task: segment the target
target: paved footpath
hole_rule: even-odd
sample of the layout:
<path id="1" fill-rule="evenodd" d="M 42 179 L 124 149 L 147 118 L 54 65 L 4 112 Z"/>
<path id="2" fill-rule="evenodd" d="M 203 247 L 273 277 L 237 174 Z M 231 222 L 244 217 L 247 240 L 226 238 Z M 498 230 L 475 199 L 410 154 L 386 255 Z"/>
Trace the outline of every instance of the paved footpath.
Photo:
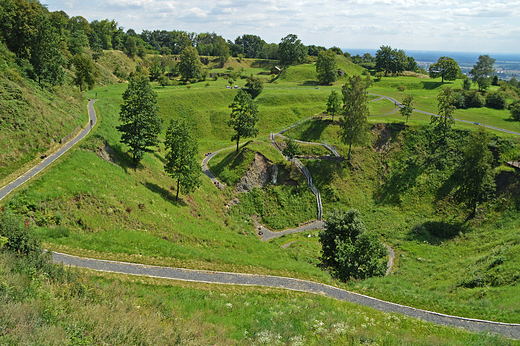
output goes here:
<path id="1" fill-rule="evenodd" d="M 23 184 L 35 176 L 66 152 L 73 146 L 87 135 L 95 124 L 97 120 L 95 111 L 93 105 L 96 100 L 89 100 L 88 107 L 89 121 L 86 127 L 74 138 L 56 152 L 53 154 L 47 157 L 39 164 L 9 184 L 3 187 L 0 191 L 0 200 L 1 200 L 15 189 Z"/>
<path id="2" fill-rule="evenodd" d="M 367 306 L 385 312 L 395 312 L 441 325 L 465 328 L 474 332 L 485 331 L 501 334 L 509 338 L 520 339 L 520 324 L 512 324 L 457 317 L 418 309 L 384 301 L 374 298 L 315 282 L 284 277 L 223 272 L 218 272 L 154 266 L 139 264 L 84 258 L 53 252 L 53 260 L 58 263 L 101 271 L 162 278 L 176 280 L 221 284 L 273 287 L 318 294 Z M 25 174 L 0 190 L 0 200 L 17 187 L 29 180 L 49 165 L 89 133 L 91 128 L 96 122 L 96 116 L 93 106 L 95 100 L 91 100 L 88 105 L 89 118 L 91 122 L 76 137 L 57 152 L 47 158 L 41 163 Z M 207 162 L 213 155 L 208 155 L 203 165 L 207 169 Z M 309 227 L 322 226 L 315 224 Z"/>
<path id="3" fill-rule="evenodd" d="M 388 313 L 398 313 L 441 325 L 464 328 L 476 332 L 490 332 L 500 334 L 513 339 L 520 339 L 520 324 L 512 324 L 457 317 L 418 309 L 384 301 L 367 296 L 351 292 L 331 286 L 315 282 L 284 277 L 224 272 L 206 271 L 154 266 L 139 264 L 84 258 L 53 252 L 53 260 L 58 263 L 92 269 L 98 271 L 120 273 L 132 275 L 154 277 L 174 280 L 220 284 L 272 287 L 317 294 L 366 306 Z"/>

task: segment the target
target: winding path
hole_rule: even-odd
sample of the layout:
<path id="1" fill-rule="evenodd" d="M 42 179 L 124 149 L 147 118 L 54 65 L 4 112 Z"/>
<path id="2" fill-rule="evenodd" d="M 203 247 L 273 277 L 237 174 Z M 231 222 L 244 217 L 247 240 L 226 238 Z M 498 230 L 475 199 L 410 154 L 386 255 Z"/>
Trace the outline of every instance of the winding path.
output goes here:
<path id="1" fill-rule="evenodd" d="M 84 258 L 53 252 L 53 261 L 67 265 L 80 267 L 100 271 L 161 278 L 175 280 L 222 284 L 272 287 L 324 295 L 335 299 L 344 300 L 370 307 L 385 312 L 395 312 L 441 325 L 460 327 L 477 332 L 484 331 L 501 334 L 509 338 L 520 339 L 520 324 L 513 324 L 458 317 L 423 310 L 384 301 L 331 286 L 315 282 L 284 277 L 198 270 L 152 266 L 148 265 Z M 54 161 L 90 132 L 90 123 L 79 135 L 62 148 L 24 175 L 2 189 L 0 199 L 4 197 L 14 189 L 30 179 Z M 89 118 L 95 125 L 96 115 L 93 106 L 94 100 L 88 104 Z M 207 169 L 207 175 L 212 173 L 207 168 L 207 161 L 218 152 L 207 155 L 202 165 Z M 308 225 L 303 227 L 312 227 Z"/>
<path id="2" fill-rule="evenodd" d="M 35 176 L 57 159 L 88 134 L 97 121 L 96 114 L 93 105 L 97 98 L 89 101 L 88 108 L 89 121 L 82 131 L 57 151 L 47 157 L 40 163 L 24 174 L 4 187 L 0 191 L 0 200 L 1 200 L 14 190 Z"/>
<path id="3" fill-rule="evenodd" d="M 315 282 L 284 277 L 273 276 L 199 270 L 192 270 L 112 261 L 84 258 L 53 252 L 52 254 L 54 262 L 100 271 L 184 281 L 221 284 L 272 287 L 317 294 L 366 306 L 388 313 L 398 313 L 441 325 L 464 328 L 476 332 L 488 332 L 497 333 L 513 339 L 520 339 L 520 324 L 512 324 L 457 317 L 423 310 L 388 302 L 335 287 Z"/>

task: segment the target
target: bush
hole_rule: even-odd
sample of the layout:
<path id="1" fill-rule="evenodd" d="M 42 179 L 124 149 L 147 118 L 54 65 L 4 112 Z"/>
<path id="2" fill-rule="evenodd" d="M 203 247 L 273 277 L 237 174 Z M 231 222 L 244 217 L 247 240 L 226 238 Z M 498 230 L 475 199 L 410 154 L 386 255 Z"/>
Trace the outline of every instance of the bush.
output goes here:
<path id="1" fill-rule="evenodd" d="M 406 86 L 402 85 L 400 85 L 396 88 L 400 91 L 405 91 L 406 90 Z"/>
<path id="2" fill-rule="evenodd" d="M 2 216 L 0 227 L 0 236 L 6 237 L 8 239 L 5 245 L 7 250 L 22 256 L 28 256 L 35 253 L 39 254 L 42 252 L 40 240 L 36 237 L 32 231 L 28 221 L 23 221 L 15 216 L 10 210 L 6 210 Z"/>
<path id="3" fill-rule="evenodd" d="M 507 97 L 505 93 L 506 92 L 499 91 L 497 92 L 491 92 L 487 93 L 486 98 L 486 106 L 490 108 L 499 109 L 499 110 L 506 109 L 507 105 Z"/>
<path id="4" fill-rule="evenodd" d="M 481 93 L 476 90 L 470 90 L 465 93 L 466 99 L 466 104 L 467 108 L 479 108 L 484 107 L 485 103 L 485 100 Z"/>
<path id="5" fill-rule="evenodd" d="M 520 100 L 515 100 L 509 107 L 510 114 L 513 119 L 517 121 L 520 121 Z"/>
<path id="6" fill-rule="evenodd" d="M 355 209 L 351 209 L 346 212 L 336 210 L 328 215 L 324 231 L 319 234 L 320 241 L 322 245 L 322 256 L 321 261 L 324 266 L 331 268 L 333 275 L 343 281 L 349 280 L 350 278 L 363 279 L 374 276 L 384 276 L 386 268 L 386 258 L 387 252 L 385 248 L 375 235 L 367 232 L 365 227 L 359 215 L 359 211 Z"/>

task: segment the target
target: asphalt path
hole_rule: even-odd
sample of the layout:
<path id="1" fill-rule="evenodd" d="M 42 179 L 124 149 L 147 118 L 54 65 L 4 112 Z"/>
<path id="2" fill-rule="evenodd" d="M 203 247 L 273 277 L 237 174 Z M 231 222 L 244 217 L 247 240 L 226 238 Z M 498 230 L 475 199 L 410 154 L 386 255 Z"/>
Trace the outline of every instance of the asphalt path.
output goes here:
<path id="1" fill-rule="evenodd" d="M 520 324 L 512 324 L 457 317 L 423 310 L 384 301 L 331 286 L 315 282 L 284 277 L 225 272 L 221 272 L 164 267 L 122 262 L 84 258 L 53 252 L 52 255 L 55 262 L 99 271 L 160 278 L 173 280 L 219 284 L 271 287 L 317 294 L 366 306 L 388 313 L 397 313 L 441 325 L 464 328 L 474 332 L 488 332 L 501 334 L 509 338 L 520 339 Z"/>
<path id="2" fill-rule="evenodd" d="M 87 135 L 95 124 L 97 120 L 96 114 L 93 105 L 96 100 L 90 100 L 88 104 L 88 109 L 89 121 L 86 127 L 75 137 L 58 150 L 58 151 L 42 160 L 40 163 L 24 174 L 4 187 L 0 191 L 0 200 L 1 200 L 14 190 L 35 176 L 66 152 L 73 146 Z"/>
<path id="3" fill-rule="evenodd" d="M 221 284 L 273 287 L 318 294 L 370 307 L 388 313 L 398 313 L 441 325 L 464 328 L 476 332 L 490 332 L 500 334 L 513 339 L 520 339 L 520 324 L 513 324 L 458 317 L 427 311 L 385 301 L 315 282 L 284 277 L 224 272 L 220 272 L 153 266 L 139 264 L 84 258 L 53 252 L 53 260 L 58 263 L 101 271 L 186 281 Z M 89 123 L 77 136 L 58 151 L 47 158 L 28 172 L 0 190 L 0 199 L 36 175 L 58 158 L 89 133 L 91 128 L 96 122 L 96 116 L 93 106 L 95 100 L 91 100 L 88 105 Z M 207 167 L 207 161 L 218 152 L 214 152 L 206 156 L 203 165 L 206 175 L 212 174 Z M 498 129 L 498 130 L 515 134 L 514 132 Z"/>
<path id="4" fill-rule="evenodd" d="M 492 129 L 498 131 L 511 134 L 518 136 L 520 136 L 520 133 L 496 127 L 483 124 L 482 123 L 474 122 L 466 120 L 454 118 L 454 121 L 470 124 L 482 126 L 486 128 Z M 376 101 L 384 98 L 394 102 L 397 107 L 400 107 L 402 104 L 394 98 L 382 95 L 370 93 L 370 95 L 379 96 L 379 98 L 373 101 Z M 423 111 L 422 110 L 414 109 L 413 111 L 424 114 L 432 116 L 439 117 L 439 115 L 435 113 Z M 391 114 L 395 112 L 398 108 L 396 108 L 396 110 L 386 114 L 378 115 L 381 116 Z"/>

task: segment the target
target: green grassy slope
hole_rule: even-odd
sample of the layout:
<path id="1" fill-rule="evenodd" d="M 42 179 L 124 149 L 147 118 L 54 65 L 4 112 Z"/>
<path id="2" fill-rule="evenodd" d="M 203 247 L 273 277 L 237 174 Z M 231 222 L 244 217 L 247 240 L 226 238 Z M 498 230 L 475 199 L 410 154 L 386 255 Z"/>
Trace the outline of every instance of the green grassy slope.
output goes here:
<path id="1" fill-rule="evenodd" d="M 429 188 L 432 182 L 427 172 L 418 175 L 416 186 L 400 195 L 399 202 L 382 203 L 379 192 L 387 170 L 397 158 L 373 150 L 371 137 L 364 145 L 355 148 L 352 162 L 322 162 L 310 160 L 305 162 L 313 174 L 315 184 L 322 192 L 325 211 L 354 207 L 360 209 L 368 228 L 378 233 L 384 242 L 395 248 L 397 255 L 396 266 L 392 276 L 340 284 L 317 267 L 320 248 L 314 233 L 287 236 L 267 244 L 260 241 L 254 233 L 252 215 L 257 214 L 275 228 L 285 228 L 314 217 L 312 197 L 302 182 L 300 191 L 275 187 L 240 197 L 242 206 L 227 209 L 226 204 L 236 196 L 229 189 L 219 192 L 206 178 L 199 190 L 175 203 L 171 188 L 172 180 L 163 173 L 164 150 L 146 155 L 137 171 L 129 167 L 130 160 L 115 128 L 124 85 L 96 88 L 88 95 L 100 98 L 96 105 L 101 122 L 82 145 L 65 156 L 50 170 L 4 202 L 40 226 L 40 233 L 49 248 L 81 255 L 201 269 L 227 270 L 301 277 L 350 288 L 356 291 L 418 307 L 462 316 L 520 322 L 518 279 L 510 280 L 519 261 L 518 224 L 514 218 L 517 208 L 508 196 L 509 210 L 498 208 L 502 200 L 497 199 L 482 220 L 464 223 L 464 211 L 451 201 L 442 198 L 439 202 Z M 200 141 L 201 161 L 204 153 L 233 145 L 226 123 L 230 114 L 229 106 L 237 90 L 226 89 L 227 81 L 221 79 L 207 83 L 194 83 L 189 89 L 185 86 L 153 87 L 159 93 L 160 115 L 166 122 L 173 117 L 186 117 Z M 305 83 L 312 74 L 312 64 L 288 69 L 286 79 L 281 78 L 277 84 L 267 84 L 257 100 L 260 112 L 260 135 L 246 147 L 282 164 L 281 157 L 268 145 L 267 134 L 299 120 L 323 112 L 330 90 L 338 90 L 338 86 L 316 88 Z M 416 108 L 435 111 L 437 93 L 443 86 L 436 82 L 410 77 L 387 77 L 368 91 L 400 98 L 412 92 L 418 101 Z M 293 137 L 313 141 L 325 140 L 336 145 L 341 153 L 348 149 L 338 141 L 339 126 L 325 120 L 308 122 L 288 133 Z M 465 111 L 468 119 L 481 119 L 482 123 L 505 124 L 515 129 L 519 124 L 506 121 L 506 111 L 489 111 L 485 109 Z M 229 182 L 233 183 L 240 174 L 232 167 L 233 157 L 228 150 L 218 155 L 210 165 L 221 176 L 227 167 Z M 103 161 L 93 152 L 105 142 L 114 149 L 120 160 L 115 164 Z M 396 134 L 403 129 L 404 118 L 397 114 L 370 119 L 371 123 L 393 122 Z M 471 288 L 460 283 L 480 278 L 503 278 L 499 285 L 486 284 Z M 370 105 L 374 114 L 387 113 L 394 106 L 383 100 Z M 409 124 L 414 127 L 429 122 L 429 116 L 414 113 Z M 433 226 L 449 229 L 452 235 L 441 239 Z M 290 210 L 286 205 L 306 204 L 302 211 Z M 287 250 L 279 246 L 292 240 L 299 241 Z M 396 85 L 407 85 L 405 93 L 397 91 Z M 354 322 L 358 331 L 362 321 Z M 255 329 L 259 336 L 264 327 Z M 472 124 L 456 127 L 473 128 Z M 229 304 L 240 304 L 241 298 Z M 244 79 L 236 82 L 243 87 Z M 289 173 L 294 167 L 286 166 Z"/>

